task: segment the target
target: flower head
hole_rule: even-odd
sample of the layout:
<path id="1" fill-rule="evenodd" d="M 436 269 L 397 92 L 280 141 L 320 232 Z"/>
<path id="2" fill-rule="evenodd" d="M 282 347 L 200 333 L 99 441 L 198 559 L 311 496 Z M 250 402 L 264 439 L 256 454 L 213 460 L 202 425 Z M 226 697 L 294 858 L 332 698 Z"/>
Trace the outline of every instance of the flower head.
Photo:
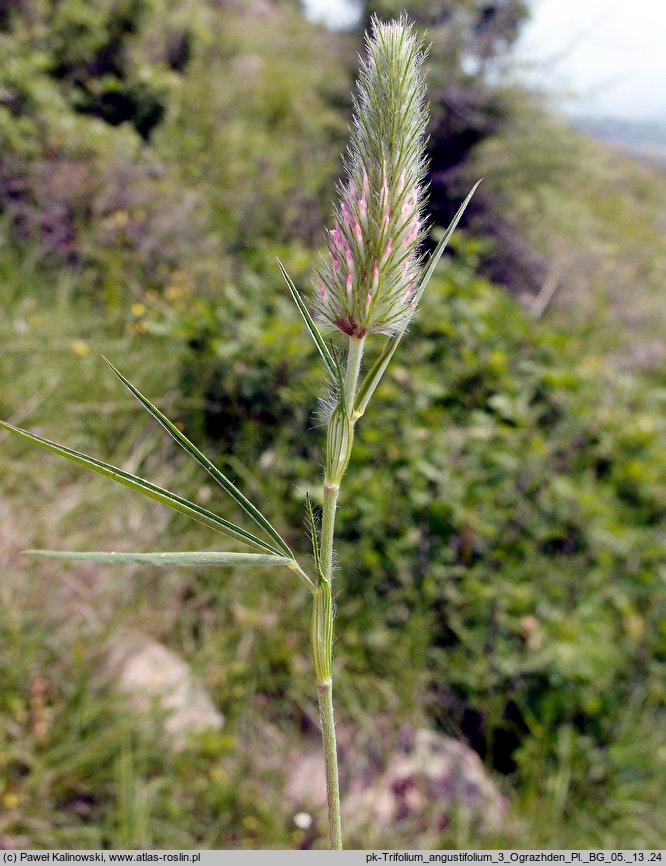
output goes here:
<path id="1" fill-rule="evenodd" d="M 421 267 L 419 247 L 424 235 L 422 208 L 424 196 L 425 154 L 425 132 L 428 119 L 422 70 L 424 55 L 423 44 L 404 17 L 386 24 L 373 17 L 355 95 L 351 139 L 346 155 L 345 178 L 339 188 L 339 203 L 334 212 L 333 226 L 327 233 L 328 253 L 317 272 L 314 300 L 319 316 L 350 336 L 360 338 L 369 333 L 397 334 L 404 330 L 413 314 L 415 303 L 413 297 Z"/>

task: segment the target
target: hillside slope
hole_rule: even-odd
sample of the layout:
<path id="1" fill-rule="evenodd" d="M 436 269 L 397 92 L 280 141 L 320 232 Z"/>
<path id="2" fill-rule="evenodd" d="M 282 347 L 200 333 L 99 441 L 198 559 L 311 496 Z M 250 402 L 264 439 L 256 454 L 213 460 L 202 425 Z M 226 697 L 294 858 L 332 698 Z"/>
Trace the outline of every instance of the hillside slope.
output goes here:
<path id="1" fill-rule="evenodd" d="M 525 302 L 538 316 L 546 314 L 550 322 L 580 336 L 582 351 L 594 351 L 611 357 L 620 367 L 660 374 L 666 357 L 666 172 L 659 167 L 619 153 L 615 149 L 574 131 L 568 124 L 554 116 L 524 105 L 504 132 L 481 144 L 469 169 L 469 176 L 485 175 L 483 190 L 514 232 L 543 258 L 545 265 L 541 284 Z"/>

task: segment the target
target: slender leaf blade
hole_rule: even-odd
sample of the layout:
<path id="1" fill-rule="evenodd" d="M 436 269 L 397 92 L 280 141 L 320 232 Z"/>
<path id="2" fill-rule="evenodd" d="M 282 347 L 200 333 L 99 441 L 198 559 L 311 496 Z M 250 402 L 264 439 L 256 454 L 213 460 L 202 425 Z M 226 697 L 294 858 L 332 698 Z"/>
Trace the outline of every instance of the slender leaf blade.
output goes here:
<path id="1" fill-rule="evenodd" d="M 390 361 L 394 354 L 402 338 L 402 334 L 387 338 L 388 339 L 381 354 L 374 363 L 366 375 L 358 391 L 354 404 L 353 417 L 358 418 L 363 415 L 371 398 L 379 384 Z"/>
<path id="2" fill-rule="evenodd" d="M 0 421 L 0 427 L 57 454 L 140 493 L 223 534 L 274 555 L 281 555 L 277 549 L 248 532 L 202 507 L 155 484 L 111 465 L 12 425 L 4 421 Z"/>
<path id="3" fill-rule="evenodd" d="M 290 559 L 282 556 L 263 554 L 208 551 L 200 552 L 156 552 L 152 553 L 124 552 L 84 552 L 49 550 L 25 550 L 26 554 L 56 559 L 77 560 L 127 564 L 132 563 L 156 566 L 232 566 L 240 565 L 259 566 L 289 565 Z"/>
<path id="4" fill-rule="evenodd" d="M 363 415 L 371 398 L 379 384 L 404 334 L 404 331 L 388 339 L 380 356 L 371 367 L 359 388 L 354 405 L 353 415 L 356 419 Z M 482 180 L 481 178 L 473 187 L 461 205 L 430 258 L 419 279 L 414 295 L 414 303 L 419 301 L 433 274 L 439 261 L 471 199 Z"/>
<path id="5" fill-rule="evenodd" d="M 102 358 L 121 382 L 126 386 L 138 401 L 184 450 L 194 458 L 236 502 L 276 543 L 289 557 L 293 556 L 291 551 L 287 544 L 270 522 L 218 468 L 156 407 L 103 355 Z"/>
<path id="6" fill-rule="evenodd" d="M 311 316 L 308 309 L 296 287 L 279 258 L 276 260 L 294 301 L 323 360 L 329 374 L 335 383 L 339 394 L 344 394 L 343 375 L 340 366 L 333 356 L 326 342 Z"/>

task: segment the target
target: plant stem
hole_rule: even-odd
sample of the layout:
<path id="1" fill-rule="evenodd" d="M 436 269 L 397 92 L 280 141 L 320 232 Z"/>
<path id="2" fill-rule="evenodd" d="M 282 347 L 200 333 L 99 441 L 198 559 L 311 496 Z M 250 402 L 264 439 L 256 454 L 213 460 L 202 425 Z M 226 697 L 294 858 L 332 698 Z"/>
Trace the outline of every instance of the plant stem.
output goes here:
<path id="1" fill-rule="evenodd" d="M 317 687 L 321 721 L 325 763 L 327 794 L 329 834 L 329 848 L 334 851 L 343 849 L 342 838 L 337 753 L 332 692 L 332 681 L 324 683 L 318 683 Z"/>
<path id="2" fill-rule="evenodd" d="M 335 439 L 336 447 L 342 447 L 343 453 L 329 462 L 335 477 L 325 474 L 322 522 L 319 556 L 321 571 L 319 576 L 320 586 L 314 598 L 313 626 L 311 636 L 317 683 L 325 763 L 328 812 L 329 848 L 335 850 L 342 849 L 342 839 L 337 751 L 332 694 L 332 674 L 331 669 L 333 626 L 333 611 L 331 597 L 331 587 L 333 580 L 333 548 L 336 511 L 341 479 L 352 447 L 353 431 L 352 415 L 364 346 L 364 339 L 350 338 L 344 381 L 344 392 L 342 396 L 348 421 L 344 421 L 343 426 L 348 425 L 350 436 L 342 438 L 343 446 Z M 330 424 L 340 423 L 332 418 Z M 328 453 L 325 465 L 329 466 Z"/>
<path id="3" fill-rule="evenodd" d="M 317 688 L 324 755 L 327 799 L 329 849 L 342 850 L 342 838 L 337 750 L 332 695 L 332 676 L 331 669 L 333 626 L 333 613 L 330 587 L 331 581 L 334 523 L 339 484 L 325 484 L 320 556 L 321 565 L 320 584 L 313 598 L 313 618 L 311 637 L 314 665 L 317 678 Z"/>

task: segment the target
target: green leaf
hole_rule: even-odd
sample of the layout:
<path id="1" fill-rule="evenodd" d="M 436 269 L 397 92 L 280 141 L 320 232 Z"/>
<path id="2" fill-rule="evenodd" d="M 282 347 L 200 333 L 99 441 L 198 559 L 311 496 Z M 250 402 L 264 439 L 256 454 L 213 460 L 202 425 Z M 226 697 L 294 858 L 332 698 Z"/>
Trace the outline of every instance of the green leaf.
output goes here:
<path id="1" fill-rule="evenodd" d="M 82 552 L 47 550 L 26 550 L 26 554 L 59 559 L 94 561 L 106 563 L 136 563 L 157 566 L 225 566 L 244 565 L 257 566 L 288 565 L 292 560 L 283 556 L 246 553 L 220 552 L 168 552 L 146 553 L 118 552 Z"/>
<path id="2" fill-rule="evenodd" d="M 363 415 L 371 398 L 379 384 L 404 334 L 404 331 L 387 340 L 382 353 L 369 370 L 359 388 L 354 405 L 353 416 L 356 420 Z M 414 303 L 418 302 L 431 278 L 440 259 L 464 212 L 482 180 L 478 180 L 460 207 L 431 256 L 419 279 L 414 295 Z"/>
<path id="3" fill-rule="evenodd" d="M 400 342 L 402 334 L 388 338 L 381 354 L 374 363 L 366 375 L 357 393 L 354 405 L 353 416 L 354 420 L 360 418 L 364 413 L 368 404 Z"/>
<path id="4" fill-rule="evenodd" d="M 290 559 L 294 557 L 288 545 L 268 520 L 215 465 L 160 411 L 123 376 L 108 359 L 102 356 L 102 358 L 120 380 L 131 392 L 140 403 L 186 452 L 192 456 L 259 526 L 275 541 L 278 546 Z"/>
<path id="5" fill-rule="evenodd" d="M 221 533 L 272 554 L 280 556 L 281 552 L 252 534 L 198 505 L 139 477 L 86 455 L 41 437 L 0 420 L 1 427 L 29 441 L 75 462 L 169 507 Z"/>
<path id="6" fill-rule="evenodd" d="M 310 334 L 323 360 L 329 374 L 335 383 L 338 395 L 344 394 L 344 383 L 342 371 L 340 366 L 333 356 L 327 344 L 312 318 L 295 285 L 278 257 L 276 260 L 293 298 L 304 320 Z"/>

